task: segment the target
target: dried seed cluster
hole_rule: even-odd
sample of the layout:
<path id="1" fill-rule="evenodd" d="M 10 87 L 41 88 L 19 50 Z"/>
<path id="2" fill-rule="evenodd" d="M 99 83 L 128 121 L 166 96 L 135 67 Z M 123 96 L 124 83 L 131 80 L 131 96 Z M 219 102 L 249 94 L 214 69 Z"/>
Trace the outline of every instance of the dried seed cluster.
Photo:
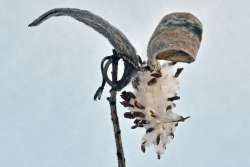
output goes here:
<path id="1" fill-rule="evenodd" d="M 143 127 L 147 130 L 142 140 L 141 149 L 143 153 L 147 150 L 145 148 L 151 145 L 154 145 L 157 155 L 158 159 L 160 159 L 160 156 L 165 152 L 166 146 L 174 136 L 175 129 L 178 125 L 178 122 L 182 122 L 189 117 L 185 118 L 173 112 L 175 105 L 174 101 L 181 98 L 177 95 L 177 91 L 179 88 L 178 76 L 179 76 L 183 69 L 184 68 L 178 68 L 174 75 L 173 70 L 173 66 L 176 63 L 170 63 L 162 66 L 160 70 L 156 71 L 139 71 L 137 75 L 132 83 L 134 88 L 134 93 L 130 92 L 123 91 L 121 96 L 124 101 L 120 102 L 124 107 L 128 107 L 129 111 L 124 113 L 124 117 L 130 119 L 134 119 L 134 125 L 130 128 L 134 129 L 138 127 Z"/>

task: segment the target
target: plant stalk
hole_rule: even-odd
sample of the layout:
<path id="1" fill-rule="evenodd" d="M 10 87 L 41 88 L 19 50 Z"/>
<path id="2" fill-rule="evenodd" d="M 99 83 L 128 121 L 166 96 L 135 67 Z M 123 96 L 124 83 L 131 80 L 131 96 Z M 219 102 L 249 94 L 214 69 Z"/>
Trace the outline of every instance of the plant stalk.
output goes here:
<path id="1" fill-rule="evenodd" d="M 107 98 L 110 104 L 111 114 L 111 118 L 113 126 L 114 133 L 116 145 L 117 152 L 118 166 L 119 167 L 126 167 L 125 160 L 125 158 L 122 144 L 121 133 L 118 116 L 117 113 L 116 103 L 116 99 L 117 91 L 116 91 L 112 89 L 110 91 L 111 96 Z M 117 82 L 118 70 L 118 60 L 119 60 L 116 56 L 116 54 L 113 55 L 112 70 L 112 80 L 113 82 Z"/>

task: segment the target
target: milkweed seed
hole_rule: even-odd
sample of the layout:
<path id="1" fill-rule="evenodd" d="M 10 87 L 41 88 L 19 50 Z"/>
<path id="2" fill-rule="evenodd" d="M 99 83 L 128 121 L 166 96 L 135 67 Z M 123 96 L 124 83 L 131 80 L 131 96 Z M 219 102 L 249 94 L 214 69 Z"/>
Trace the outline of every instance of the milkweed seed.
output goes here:
<path id="1" fill-rule="evenodd" d="M 176 78 L 180 75 L 183 70 L 183 68 L 178 68 L 174 76 Z"/>
<path id="2" fill-rule="evenodd" d="M 142 120 L 136 119 L 135 119 L 134 122 L 136 124 L 137 124 Z"/>
<path id="3" fill-rule="evenodd" d="M 158 135 L 156 139 L 156 144 L 159 145 L 160 141 L 160 135 Z"/>
<path id="4" fill-rule="evenodd" d="M 137 108 L 141 109 L 145 109 L 145 106 L 144 106 L 137 101 L 136 102 L 136 99 L 134 104 Z"/>
<path id="5" fill-rule="evenodd" d="M 169 65 L 174 65 L 178 62 L 170 62 Z"/>
<path id="6" fill-rule="evenodd" d="M 155 113 L 151 110 L 150 109 L 151 117 L 155 117 L 154 118 L 156 117 Z"/>
<path id="7" fill-rule="evenodd" d="M 145 114 L 141 112 L 136 111 L 133 113 L 135 117 L 139 117 L 144 118 L 145 116 Z"/>
<path id="8" fill-rule="evenodd" d="M 178 96 L 174 96 L 169 98 L 168 97 L 168 101 L 180 100 L 179 99 L 181 98 Z"/>
<path id="9" fill-rule="evenodd" d="M 127 101 L 123 101 L 121 102 L 120 103 L 125 107 L 135 107 Z"/>
<path id="10" fill-rule="evenodd" d="M 169 105 L 166 107 L 166 111 L 170 110 L 171 108 L 172 110 L 172 106 L 170 105 Z"/>
<path id="11" fill-rule="evenodd" d="M 141 149 L 144 154 L 146 150 L 145 151 L 145 147 L 146 141 L 144 141 L 141 145 Z"/>
<path id="12" fill-rule="evenodd" d="M 158 78 L 162 76 L 162 74 L 160 73 L 153 73 L 150 75 L 156 78 Z"/>
<path id="13" fill-rule="evenodd" d="M 152 78 L 152 79 L 148 81 L 148 86 L 150 86 L 156 83 L 157 82 L 156 78 Z"/>
<path id="14" fill-rule="evenodd" d="M 173 138 L 174 138 L 174 134 L 171 132 L 169 135 Z"/>
<path id="15" fill-rule="evenodd" d="M 153 128 L 148 128 L 146 131 L 146 133 L 149 133 L 153 131 L 155 129 Z"/>
<path id="16" fill-rule="evenodd" d="M 133 114 L 130 112 L 125 112 L 124 115 L 124 117 L 130 119 L 134 119 L 135 118 L 134 114 Z"/>
<path id="17" fill-rule="evenodd" d="M 149 124 L 150 122 L 146 120 L 141 120 L 141 123 L 144 124 Z"/>

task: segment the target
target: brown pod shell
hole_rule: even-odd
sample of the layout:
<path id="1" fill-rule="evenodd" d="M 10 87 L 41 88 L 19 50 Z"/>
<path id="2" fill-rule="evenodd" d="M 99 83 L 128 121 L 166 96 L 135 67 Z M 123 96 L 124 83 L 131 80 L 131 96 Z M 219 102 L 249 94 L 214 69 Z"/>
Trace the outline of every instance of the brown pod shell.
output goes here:
<path id="1" fill-rule="evenodd" d="M 189 63 L 194 62 L 199 49 L 202 36 L 202 23 L 193 15 L 189 13 L 181 12 L 177 12 L 179 13 L 174 13 L 166 15 L 160 22 L 156 28 L 149 42 L 147 50 L 148 62 L 149 65 L 155 65 L 157 60 L 166 60 L 176 62 L 184 62 Z"/>

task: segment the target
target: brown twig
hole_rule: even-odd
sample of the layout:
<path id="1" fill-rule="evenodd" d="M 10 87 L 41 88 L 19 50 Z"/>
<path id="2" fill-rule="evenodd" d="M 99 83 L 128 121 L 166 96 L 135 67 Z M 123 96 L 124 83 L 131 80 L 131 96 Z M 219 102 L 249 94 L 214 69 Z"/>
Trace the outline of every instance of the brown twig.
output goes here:
<path id="1" fill-rule="evenodd" d="M 110 92 L 111 96 L 108 98 L 107 98 L 110 104 L 111 112 L 111 118 L 113 125 L 115 139 L 117 151 L 118 167 L 126 167 L 125 160 L 122 143 L 120 126 L 119 125 L 119 121 L 117 113 L 116 104 L 116 98 L 117 92 L 113 89 L 111 89 Z M 115 82 L 117 81 L 118 67 L 118 60 L 115 56 L 116 56 L 114 53 L 113 57 L 114 56 L 113 60 L 112 65 L 112 81 Z"/>

